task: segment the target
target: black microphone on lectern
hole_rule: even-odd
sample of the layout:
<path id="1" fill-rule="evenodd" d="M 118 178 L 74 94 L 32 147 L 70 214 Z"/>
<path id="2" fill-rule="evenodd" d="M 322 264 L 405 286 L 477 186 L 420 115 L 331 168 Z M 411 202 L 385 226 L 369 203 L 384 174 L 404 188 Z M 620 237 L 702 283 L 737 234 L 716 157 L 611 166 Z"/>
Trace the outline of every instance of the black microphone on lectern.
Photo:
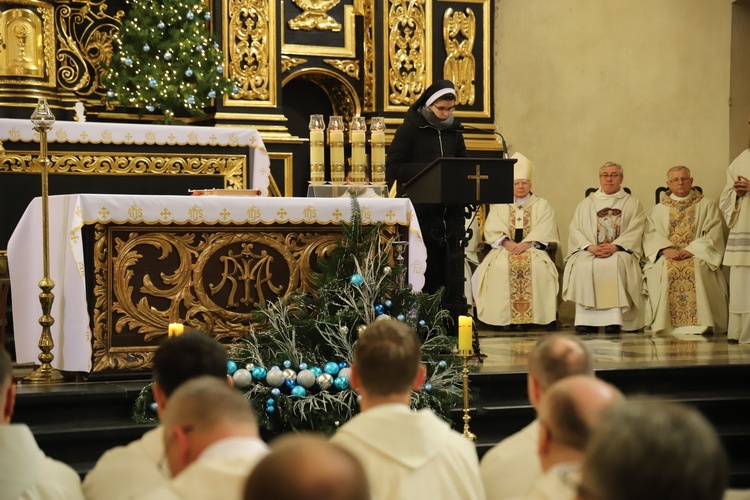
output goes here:
<path id="1" fill-rule="evenodd" d="M 508 158 L 508 154 L 506 142 L 503 135 L 500 132 L 481 128 L 468 125 L 461 123 L 461 130 L 468 129 L 479 131 L 486 133 L 492 133 L 500 137 L 502 142 L 503 150 L 503 158 Z"/>

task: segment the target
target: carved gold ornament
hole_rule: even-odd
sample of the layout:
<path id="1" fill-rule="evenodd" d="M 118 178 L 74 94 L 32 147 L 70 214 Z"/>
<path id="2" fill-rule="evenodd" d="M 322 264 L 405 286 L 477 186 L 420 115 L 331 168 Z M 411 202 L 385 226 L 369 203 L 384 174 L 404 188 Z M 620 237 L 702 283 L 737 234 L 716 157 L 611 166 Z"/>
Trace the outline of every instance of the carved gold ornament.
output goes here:
<path id="1" fill-rule="evenodd" d="M 305 30 L 307 31 L 315 29 L 322 31 L 330 31 L 337 32 L 341 31 L 342 27 L 334 18 L 328 15 L 328 11 L 338 4 L 341 0 L 292 0 L 303 12 L 288 22 L 289 28 L 293 30 Z"/>
<path id="2" fill-rule="evenodd" d="M 472 9 L 468 8 L 463 12 L 455 11 L 449 7 L 444 14 L 443 27 L 443 40 L 447 56 L 443 68 L 443 78 L 455 83 L 458 104 L 473 105 L 475 101 L 476 62 L 473 52 L 476 36 L 476 18 Z"/>
<path id="3" fill-rule="evenodd" d="M 229 30 L 227 35 L 230 78 L 238 82 L 239 92 L 230 98 L 237 100 L 260 101 L 269 101 L 273 98 L 270 89 L 273 72 L 270 62 L 273 24 L 271 6 L 268 0 L 229 0 L 225 2 Z"/>
<path id="4" fill-rule="evenodd" d="M 389 63 L 388 74 L 388 103 L 398 105 L 409 105 L 416 101 L 425 88 L 427 75 L 425 59 L 428 48 L 427 39 L 427 16 L 425 10 L 425 0 L 389 0 L 390 7 L 388 13 L 388 59 Z"/>
<path id="5" fill-rule="evenodd" d="M 329 59 L 322 59 L 326 63 L 341 71 L 348 76 L 357 80 L 359 80 L 359 74 L 360 66 L 358 60 L 351 60 Z"/>
<path id="6" fill-rule="evenodd" d="M 282 72 L 286 72 L 295 67 L 302 64 L 306 63 L 308 59 L 287 56 L 282 54 L 281 60 Z"/>
<path id="7" fill-rule="evenodd" d="M 11 1 L 10 4 L 21 4 L 16 8 L 10 8 L 0 12 L 0 76 L 21 77 L 34 78 L 33 83 L 54 87 L 54 31 L 53 8 L 49 5 L 39 5 L 35 2 L 19 1 Z M 12 80 L 2 80 L 20 83 L 18 79 Z M 44 83 L 39 81 L 45 79 Z"/>

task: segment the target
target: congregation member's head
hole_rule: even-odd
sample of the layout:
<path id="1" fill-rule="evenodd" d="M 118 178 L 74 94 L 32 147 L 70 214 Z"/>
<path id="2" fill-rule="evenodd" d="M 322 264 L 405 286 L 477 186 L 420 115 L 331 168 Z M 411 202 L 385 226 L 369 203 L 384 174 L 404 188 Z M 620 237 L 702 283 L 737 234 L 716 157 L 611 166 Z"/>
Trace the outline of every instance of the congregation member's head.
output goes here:
<path id="1" fill-rule="evenodd" d="M 539 414 L 540 425 L 539 456 L 543 470 L 547 471 L 554 465 L 561 463 L 582 461 L 584 450 L 594 429 L 599 425 L 601 412 L 609 406 L 623 401 L 623 397 L 619 390 L 607 383 L 592 376 L 577 375 L 565 378 L 553 384 L 543 395 Z"/>
<path id="2" fill-rule="evenodd" d="M 161 421 L 164 428 L 164 453 L 171 475 L 176 476 L 196 460 L 206 448 L 221 440 L 232 438 L 259 438 L 259 431 L 256 418 L 246 398 L 238 391 L 217 377 L 203 376 L 184 383 L 173 392 L 167 406 L 161 414 Z"/>
<path id="3" fill-rule="evenodd" d="M 12 362 L 8 353 L 2 348 L 0 348 L 0 407 L 2 410 L 2 415 L 0 415 L 0 424 L 6 424 L 10 423 L 14 408 L 15 402 L 15 385 L 12 379 Z"/>
<path id="4" fill-rule="evenodd" d="M 613 162 L 606 162 L 601 166 L 599 170 L 600 186 L 602 191 L 606 194 L 610 195 L 618 192 L 619 191 L 624 178 L 622 166 L 620 164 Z"/>
<path id="5" fill-rule="evenodd" d="M 727 485 L 727 457 L 712 425 L 696 410 L 680 404 L 648 400 L 627 402 L 608 409 L 601 415 L 601 424 L 592 437 L 586 450 L 578 498 L 582 500 L 713 500 L 721 500 Z"/>
<path id="6" fill-rule="evenodd" d="M 593 376 L 594 372 L 593 363 L 593 357 L 584 343 L 575 336 L 566 334 L 553 334 L 542 337 L 536 344 L 528 359 L 528 366 L 527 387 L 529 400 L 538 412 L 539 404 L 543 393 L 554 383 L 566 377 L 577 375 L 588 375 Z"/>
<path id="7" fill-rule="evenodd" d="M 420 388 L 425 378 L 425 368 L 421 361 L 420 342 L 413 328 L 404 322 L 395 320 L 382 320 L 371 323 L 360 335 L 354 349 L 351 383 L 358 391 L 361 397 L 360 405 L 363 411 L 373 406 L 386 402 L 402 402 L 409 405 L 411 391 Z"/>
<path id="8" fill-rule="evenodd" d="M 667 185 L 671 193 L 682 198 L 689 195 L 693 185 L 693 179 L 690 170 L 684 166 L 676 166 L 669 169 L 667 175 Z"/>
<path id="9" fill-rule="evenodd" d="M 271 445 L 271 452 L 256 464 L 249 476 L 244 491 L 245 500 L 263 499 L 268 500 L 368 500 L 370 496 L 367 478 L 361 465 L 352 454 L 321 436 L 300 434 L 279 437 Z"/>
<path id="10" fill-rule="evenodd" d="M 514 199 L 522 199 L 530 194 L 532 187 L 532 183 L 531 178 L 533 169 L 533 165 L 529 159 L 520 153 L 516 152 L 511 157 L 511 159 L 516 159 L 516 163 L 514 165 Z"/>
<path id="11" fill-rule="evenodd" d="M 153 360 L 153 373 L 154 379 L 153 392 L 160 414 L 166 405 L 167 400 L 175 390 L 188 380 L 203 376 L 212 376 L 226 382 L 228 355 L 225 347 L 213 338 L 194 328 L 186 328 L 182 335 L 169 337 L 164 342 L 155 352 Z"/>

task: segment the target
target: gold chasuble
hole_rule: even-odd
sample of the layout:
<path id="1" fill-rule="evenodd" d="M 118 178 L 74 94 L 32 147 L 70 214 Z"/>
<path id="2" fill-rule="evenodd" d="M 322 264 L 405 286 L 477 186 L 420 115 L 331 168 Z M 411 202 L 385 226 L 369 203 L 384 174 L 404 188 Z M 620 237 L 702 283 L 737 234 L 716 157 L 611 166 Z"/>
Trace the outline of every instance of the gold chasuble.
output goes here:
<path id="1" fill-rule="evenodd" d="M 727 230 L 717 203 L 694 190 L 687 196 L 681 199 L 671 194 L 649 212 L 644 233 L 643 247 L 646 260 L 644 271 L 653 321 L 651 327 L 655 333 L 701 334 L 710 329 L 716 333 L 726 332 L 728 319 L 727 304 L 727 285 L 721 267 Z M 688 251 L 693 256 L 680 260 L 670 259 L 662 253 L 667 247 Z"/>
<path id="2" fill-rule="evenodd" d="M 682 260 L 667 260 L 667 275 L 669 283 L 669 296 L 670 322 L 671 326 L 697 325 L 697 303 L 694 258 Z M 704 196 L 698 192 L 684 200 L 678 200 L 668 197 L 661 203 L 669 207 L 669 239 L 675 248 L 682 249 L 688 246 L 693 240 L 696 233 L 696 203 Z"/>
<path id="3" fill-rule="evenodd" d="M 518 255 L 509 255 L 509 284 L 511 304 L 511 324 L 524 324 L 533 323 L 533 315 L 531 261 L 531 252 L 524 252 Z M 519 206 L 513 205 L 510 211 L 510 227 L 515 227 L 516 231 L 522 230 L 522 241 L 528 235 L 531 219 L 529 211 Z"/>

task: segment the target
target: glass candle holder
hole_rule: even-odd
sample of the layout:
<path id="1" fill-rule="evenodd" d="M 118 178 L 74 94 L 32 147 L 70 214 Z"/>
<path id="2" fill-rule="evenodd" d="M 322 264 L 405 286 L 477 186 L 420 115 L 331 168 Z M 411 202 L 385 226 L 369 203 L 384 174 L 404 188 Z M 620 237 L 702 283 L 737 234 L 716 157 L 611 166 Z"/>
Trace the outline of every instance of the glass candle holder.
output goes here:
<path id="1" fill-rule="evenodd" d="M 371 120 L 371 182 L 374 184 L 385 184 L 385 129 L 386 129 L 384 117 L 373 117 Z"/>
<path id="2" fill-rule="evenodd" d="M 324 135 L 325 125 L 323 115 L 318 114 L 314 114 L 310 116 L 309 128 L 310 132 L 310 182 L 313 184 L 321 184 L 325 182 L 324 155 Z"/>
<path id="3" fill-rule="evenodd" d="M 344 122 L 342 116 L 331 116 L 329 120 L 328 132 L 329 136 L 331 171 L 331 182 L 334 184 L 343 184 L 345 179 L 344 146 Z"/>
<path id="4" fill-rule="evenodd" d="M 352 121 L 351 126 L 352 165 L 352 181 L 356 184 L 364 184 L 366 181 L 366 155 L 365 150 L 367 125 L 364 117 L 360 116 L 355 116 Z"/>

